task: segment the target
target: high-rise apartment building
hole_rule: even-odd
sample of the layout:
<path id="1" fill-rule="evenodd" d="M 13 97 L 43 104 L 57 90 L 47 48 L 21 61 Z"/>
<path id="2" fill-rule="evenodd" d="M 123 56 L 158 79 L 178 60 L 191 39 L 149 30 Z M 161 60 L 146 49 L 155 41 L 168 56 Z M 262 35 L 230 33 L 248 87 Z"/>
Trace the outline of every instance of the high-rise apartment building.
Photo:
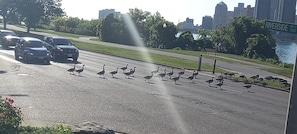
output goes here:
<path id="1" fill-rule="evenodd" d="M 247 9 L 244 7 L 244 3 L 238 3 L 238 7 L 234 7 L 234 17 L 241 16 L 243 15 L 244 17 L 247 13 Z"/>
<path id="2" fill-rule="evenodd" d="M 213 24 L 213 28 L 219 28 L 227 24 L 228 19 L 227 14 L 228 9 L 226 4 L 223 2 L 221 2 L 217 4 L 215 8 L 214 20 Z"/>
<path id="3" fill-rule="evenodd" d="M 276 0 L 279 2 L 277 3 L 278 9 L 278 14 L 276 15 L 277 17 L 277 21 L 284 22 L 293 23 L 295 22 L 296 10 L 296 0 Z"/>
<path id="4" fill-rule="evenodd" d="M 254 12 L 255 8 L 253 7 L 250 6 L 252 5 L 248 5 L 246 9 L 247 9 L 247 14 L 246 15 L 250 17 L 253 17 L 254 16 Z"/>
<path id="5" fill-rule="evenodd" d="M 202 20 L 202 29 L 204 29 L 211 30 L 213 25 L 213 18 L 210 16 L 204 16 Z"/>
<path id="6" fill-rule="evenodd" d="M 115 9 L 102 9 L 104 10 L 99 10 L 99 17 L 97 18 L 101 19 L 104 19 L 107 15 L 111 13 L 115 13 Z"/>
<path id="7" fill-rule="evenodd" d="M 271 2 L 276 0 L 256 0 L 255 9 L 255 13 L 254 17 L 257 19 L 262 20 L 269 19 L 267 20 L 272 20 L 274 19 L 273 14 L 271 17 L 271 12 L 275 12 L 274 11 L 276 8 L 276 6 L 272 8 L 272 6 L 274 2 Z"/>
<path id="8" fill-rule="evenodd" d="M 255 17 L 256 19 L 265 20 L 271 20 L 283 22 L 287 22 L 294 23 L 295 19 L 296 11 L 296 0 L 256 0 L 255 13 Z"/>

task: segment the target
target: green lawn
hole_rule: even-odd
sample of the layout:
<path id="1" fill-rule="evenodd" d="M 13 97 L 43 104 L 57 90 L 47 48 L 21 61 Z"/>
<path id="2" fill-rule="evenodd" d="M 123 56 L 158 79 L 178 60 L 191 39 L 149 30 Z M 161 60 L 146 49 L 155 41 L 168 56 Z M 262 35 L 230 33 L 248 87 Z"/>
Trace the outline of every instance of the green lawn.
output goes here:
<path id="1" fill-rule="evenodd" d="M 198 65 L 197 61 L 189 60 L 185 60 L 185 59 L 167 56 L 157 54 L 141 52 L 134 50 L 106 46 L 93 44 L 89 43 L 74 41 L 73 41 L 79 49 L 81 49 L 96 52 L 107 54 L 121 57 L 128 58 L 141 61 L 150 62 L 154 63 L 159 64 L 176 67 L 179 68 L 184 68 L 188 69 L 197 70 L 198 66 Z M 214 68 L 210 65 L 206 64 L 202 64 L 201 69 L 203 71 L 212 71 L 213 69 Z M 225 72 L 227 71 L 217 67 L 215 72 Z"/>

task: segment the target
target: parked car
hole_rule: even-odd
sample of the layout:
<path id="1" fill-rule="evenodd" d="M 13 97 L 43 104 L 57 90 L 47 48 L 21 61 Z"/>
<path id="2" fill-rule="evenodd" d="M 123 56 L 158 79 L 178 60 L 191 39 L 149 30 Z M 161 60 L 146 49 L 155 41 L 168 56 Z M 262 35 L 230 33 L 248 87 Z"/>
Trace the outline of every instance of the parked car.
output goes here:
<path id="1" fill-rule="evenodd" d="M 15 32 L 8 30 L 0 30 L 0 44 L 1 44 L 3 49 L 6 49 L 10 46 L 15 46 L 18 41 L 19 41 L 20 37 L 17 36 Z"/>
<path id="2" fill-rule="evenodd" d="M 15 48 L 15 59 L 19 61 L 20 57 L 25 61 L 23 62 L 34 61 L 42 61 L 49 64 L 51 59 L 51 55 L 50 51 L 48 51 L 46 47 L 45 48 L 46 43 L 39 39 L 31 37 L 21 37 Z"/>
<path id="3" fill-rule="evenodd" d="M 67 38 L 58 36 L 45 36 L 43 40 L 51 45 L 46 46 L 51 53 L 54 60 L 63 59 L 72 58 L 74 62 L 76 62 L 79 56 L 79 51 L 77 47 Z"/>

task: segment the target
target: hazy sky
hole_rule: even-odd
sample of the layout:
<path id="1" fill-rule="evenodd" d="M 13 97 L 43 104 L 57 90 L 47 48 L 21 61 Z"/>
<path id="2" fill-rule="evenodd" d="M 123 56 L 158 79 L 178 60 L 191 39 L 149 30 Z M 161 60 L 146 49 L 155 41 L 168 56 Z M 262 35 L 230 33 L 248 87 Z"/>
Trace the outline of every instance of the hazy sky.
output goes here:
<path id="1" fill-rule="evenodd" d="M 194 19 L 194 24 L 198 24 L 201 25 L 203 16 L 208 15 L 213 17 L 215 10 L 215 5 L 222 1 L 227 4 L 229 11 L 233 11 L 235 6 L 236 8 L 239 3 L 245 3 L 245 7 L 248 5 L 255 6 L 255 0 L 62 0 L 62 7 L 68 16 L 75 17 L 83 18 L 89 20 L 94 19 L 98 19 L 99 10 L 106 9 L 114 9 L 122 13 L 127 13 L 130 8 L 138 8 L 144 11 L 148 11 L 154 14 L 156 11 L 160 12 L 163 17 L 167 20 L 175 23 L 176 24 L 179 22 L 185 21 L 187 17 Z"/>

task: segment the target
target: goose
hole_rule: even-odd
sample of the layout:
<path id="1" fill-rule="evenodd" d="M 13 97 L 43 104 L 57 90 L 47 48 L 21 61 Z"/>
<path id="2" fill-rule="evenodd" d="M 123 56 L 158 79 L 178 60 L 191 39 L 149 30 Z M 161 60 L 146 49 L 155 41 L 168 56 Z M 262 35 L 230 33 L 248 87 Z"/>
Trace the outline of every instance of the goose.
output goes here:
<path id="1" fill-rule="evenodd" d="M 171 75 L 172 76 L 174 72 L 173 73 L 173 68 L 172 66 L 172 71 L 166 74 L 169 76 L 170 80 L 171 79 Z"/>
<path id="2" fill-rule="evenodd" d="M 211 82 L 212 84 L 213 80 L 213 76 L 212 79 L 210 79 L 204 82 L 207 82 L 209 85 L 209 87 Z"/>
<path id="3" fill-rule="evenodd" d="M 179 75 L 183 75 L 185 72 L 185 68 L 182 69 L 184 70 L 178 73 Z"/>
<path id="4" fill-rule="evenodd" d="M 224 80 L 224 79 L 223 75 L 218 76 L 216 79 L 218 82 L 223 82 Z"/>
<path id="5" fill-rule="evenodd" d="M 100 77 L 103 76 L 104 78 L 105 71 L 104 66 L 105 68 L 105 63 L 103 66 L 103 70 L 97 73 Z"/>
<path id="6" fill-rule="evenodd" d="M 223 82 L 218 82 L 220 83 L 215 84 L 221 88 L 219 89 L 223 89 L 221 87 L 223 84 Z"/>
<path id="7" fill-rule="evenodd" d="M 119 70 L 118 66 L 115 71 L 110 72 L 110 73 L 112 76 L 113 78 L 114 76 L 114 75 L 118 73 L 118 68 Z"/>
<path id="8" fill-rule="evenodd" d="M 257 75 L 252 76 L 249 78 L 254 79 L 258 79 L 259 77 L 258 73 Z"/>
<path id="9" fill-rule="evenodd" d="M 133 71 L 131 68 L 130 73 L 130 77 L 132 75 L 134 78 L 135 68 L 137 67 L 134 67 Z"/>
<path id="10" fill-rule="evenodd" d="M 121 67 L 120 70 L 121 68 L 124 72 L 127 68 L 128 64 L 127 63 L 125 67 Z"/>
<path id="11" fill-rule="evenodd" d="M 69 74 L 73 74 L 73 73 L 75 70 L 76 63 L 75 63 L 73 68 L 68 69 L 67 71 L 71 73 Z"/>
<path id="12" fill-rule="evenodd" d="M 158 78 L 159 76 L 163 81 L 163 77 L 167 76 L 166 75 L 166 69 L 164 69 L 164 73 L 162 73 L 158 74 Z"/>
<path id="13" fill-rule="evenodd" d="M 153 73 L 151 71 L 151 75 L 146 76 L 142 77 L 145 79 L 145 82 L 149 81 L 153 76 Z"/>
<path id="14" fill-rule="evenodd" d="M 246 79 L 246 77 L 247 76 L 243 75 L 238 76 L 242 79 Z"/>
<path id="15" fill-rule="evenodd" d="M 195 78 L 194 73 L 193 75 L 188 77 L 187 79 L 191 80 L 189 81 L 192 82 L 193 82 L 194 76 Z"/>
<path id="16" fill-rule="evenodd" d="M 152 71 L 151 73 L 156 74 L 159 72 L 159 67 L 158 65 L 157 70 Z"/>
<path id="17" fill-rule="evenodd" d="M 193 74 L 193 75 L 196 80 L 197 75 L 198 77 L 199 72 L 198 71 L 194 71 Z"/>
<path id="18" fill-rule="evenodd" d="M 251 88 L 252 85 L 251 84 L 248 84 L 243 86 L 244 87 L 247 89 Z"/>
<path id="19" fill-rule="evenodd" d="M 128 72 L 124 72 L 125 76 L 125 78 L 129 78 L 130 74 L 131 76 L 131 71 L 133 71 L 133 69 L 129 69 L 131 70 Z"/>
<path id="20" fill-rule="evenodd" d="M 80 75 L 80 73 L 84 71 L 84 65 L 85 67 L 84 63 L 81 69 L 74 70 Z"/>
<path id="21" fill-rule="evenodd" d="M 176 85 L 176 81 L 178 81 L 179 80 L 181 75 L 179 73 L 178 76 L 171 79 L 175 82 Z"/>

